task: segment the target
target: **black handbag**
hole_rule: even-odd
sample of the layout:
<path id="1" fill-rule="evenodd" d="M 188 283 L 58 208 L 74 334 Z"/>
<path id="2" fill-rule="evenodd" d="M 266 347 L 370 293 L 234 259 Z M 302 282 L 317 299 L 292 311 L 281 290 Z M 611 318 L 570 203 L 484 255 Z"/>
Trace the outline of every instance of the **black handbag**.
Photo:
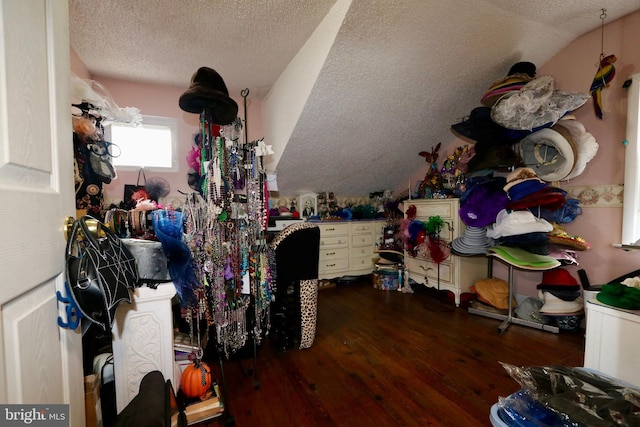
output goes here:
<path id="1" fill-rule="evenodd" d="M 135 258 L 129 250 L 116 235 L 112 233 L 106 225 L 89 216 L 84 216 L 74 222 L 68 238 L 66 249 L 66 278 L 71 292 L 71 296 L 81 312 L 86 318 L 100 326 L 105 330 L 110 330 L 114 320 L 117 307 L 121 301 L 131 302 L 130 291 L 134 290 L 138 282 L 139 277 Z M 96 223 L 96 229 L 92 232 L 88 224 L 89 220 Z"/>

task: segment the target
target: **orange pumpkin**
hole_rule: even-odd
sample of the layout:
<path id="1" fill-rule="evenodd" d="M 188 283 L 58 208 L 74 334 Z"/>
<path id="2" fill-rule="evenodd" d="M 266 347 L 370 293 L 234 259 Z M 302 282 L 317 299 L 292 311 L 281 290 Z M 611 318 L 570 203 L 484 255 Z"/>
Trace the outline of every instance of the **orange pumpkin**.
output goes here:
<path id="1" fill-rule="evenodd" d="M 199 360 L 195 360 L 193 363 L 186 367 L 181 376 L 181 387 L 184 395 L 189 398 L 194 398 L 199 397 L 204 394 L 210 389 L 212 380 L 211 377 L 211 370 L 207 364 Z"/>

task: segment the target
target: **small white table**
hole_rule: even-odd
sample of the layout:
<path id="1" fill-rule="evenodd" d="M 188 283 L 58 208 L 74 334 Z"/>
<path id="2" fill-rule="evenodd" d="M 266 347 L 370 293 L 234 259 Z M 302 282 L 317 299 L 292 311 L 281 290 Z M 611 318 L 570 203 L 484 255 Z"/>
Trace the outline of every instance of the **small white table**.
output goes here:
<path id="1" fill-rule="evenodd" d="M 606 305 L 594 299 L 587 302 L 588 308 L 585 348 L 584 367 L 596 370 L 636 386 L 640 386 L 640 339 L 640 310 L 626 310 Z"/>
<path id="2" fill-rule="evenodd" d="M 146 373 L 156 370 L 161 371 L 165 379 L 171 379 L 174 383 L 174 375 L 173 320 L 171 302 L 172 297 L 177 293 L 173 283 L 161 283 L 155 289 L 144 286 L 135 289 L 131 304 L 121 303 L 118 307 L 112 331 L 113 335 L 113 349 L 116 403 L 117 413 L 121 412 L 132 399 L 138 394 L 140 382 Z"/>

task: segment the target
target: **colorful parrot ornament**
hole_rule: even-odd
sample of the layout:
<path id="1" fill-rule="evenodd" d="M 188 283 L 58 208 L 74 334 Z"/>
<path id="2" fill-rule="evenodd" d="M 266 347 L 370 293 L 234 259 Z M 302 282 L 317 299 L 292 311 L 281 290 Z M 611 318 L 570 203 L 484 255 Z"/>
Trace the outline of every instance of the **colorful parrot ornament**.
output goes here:
<path id="1" fill-rule="evenodd" d="M 609 87 L 610 83 L 613 79 L 615 75 L 615 69 L 614 64 L 617 59 L 615 55 L 609 55 L 602 58 L 599 65 L 598 70 L 595 75 L 590 89 L 590 93 L 592 97 L 596 116 L 600 119 L 603 119 L 602 104 L 602 89 Z"/>

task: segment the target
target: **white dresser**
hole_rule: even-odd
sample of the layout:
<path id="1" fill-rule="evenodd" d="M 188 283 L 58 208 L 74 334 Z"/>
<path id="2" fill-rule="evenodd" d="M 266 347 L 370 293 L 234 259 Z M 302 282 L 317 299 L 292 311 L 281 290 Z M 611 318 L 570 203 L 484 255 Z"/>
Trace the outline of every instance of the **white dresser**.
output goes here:
<path id="1" fill-rule="evenodd" d="M 320 231 L 319 279 L 331 279 L 344 276 L 353 276 L 369 274 L 373 272 L 374 266 L 374 250 L 381 242 L 383 230 L 387 222 L 383 220 L 357 220 L 355 221 L 330 221 L 318 223 Z"/>
<path id="2" fill-rule="evenodd" d="M 640 371 L 639 367 L 640 349 L 640 310 L 625 310 L 605 305 L 596 300 L 587 301 L 587 318 L 584 367 L 596 370 L 637 386 L 640 386 Z"/>
<path id="3" fill-rule="evenodd" d="M 413 257 L 405 251 L 405 262 L 408 278 L 426 286 L 450 291 L 454 294 L 456 307 L 460 305 L 460 295 L 465 292 L 469 292 L 469 288 L 478 280 L 487 277 L 488 265 L 485 256 L 469 257 L 459 256 L 452 254 L 439 265 L 427 258 Z M 410 205 L 416 205 L 416 219 L 426 223 L 433 216 L 439 216 L 445 223 L 440 233 L 440 237 L 449 242 L 462 235 L 465 227 L 459 216 L 459 199 L 423 199 L 405 200 L 404 205 L 405 214 Z"/>

